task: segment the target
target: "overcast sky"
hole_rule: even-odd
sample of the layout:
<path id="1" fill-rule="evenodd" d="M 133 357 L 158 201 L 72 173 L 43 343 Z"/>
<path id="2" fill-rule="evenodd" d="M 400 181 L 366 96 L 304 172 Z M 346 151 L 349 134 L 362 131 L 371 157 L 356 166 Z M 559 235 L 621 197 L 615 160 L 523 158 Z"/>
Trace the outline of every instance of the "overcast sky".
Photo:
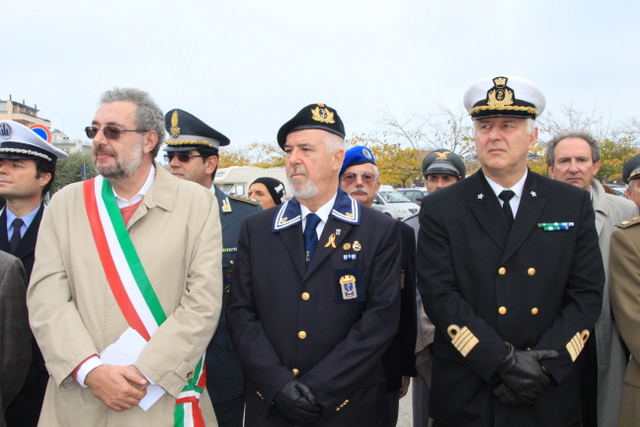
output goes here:
<path id="1" fill-rule="evenodd" d="M 499 75 L 515 75 L 534 81 L 547 96 L 547 110 L 558 114 L 563 104 L 587 111 L 595 109 L 618 120 L 640 116 L 640 1 L 632 0 L 607 2 L 587 0 L 491 1 L 371 0 L 257 1 L 253 0 L 153 1 L 33 0 L 26 2 L 4 2 L 2 9 L 2 41 L 0 68 L 0 97 L 39 106 L 41 116 L 72 138 L 87 139 L 81 130 L 91 123 L 101 93 L 113 87 L 135 87 L 148 91 L 164 111 L 174 108 L 186 110 L 229 137 L 236 148 L 255 141 L 274 141 L 279 127 L 306 105 L 321 101 L 336 109 L 345 123 L 347 135 L 371 132 L 384 109 L 401 118 L 437 111 L 437 103 L 457 110 L 466 89 L 477 79 Z"/>

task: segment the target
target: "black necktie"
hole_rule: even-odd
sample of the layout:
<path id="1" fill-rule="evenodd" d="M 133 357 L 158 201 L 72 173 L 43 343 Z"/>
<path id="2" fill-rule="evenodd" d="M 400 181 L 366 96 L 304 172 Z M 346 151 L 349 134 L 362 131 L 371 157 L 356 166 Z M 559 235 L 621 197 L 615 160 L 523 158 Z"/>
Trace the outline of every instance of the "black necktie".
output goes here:
<path id="1" fill-rule="evenodd" d="M 304 239 L 306 254 L 305 258 L 307 266 L 311 260 L 314 254 L 318 241 L 316 229 L 321 219 L 314 213 L 309 213 L 306 218 L 306 224 L 304 232 Z"/>
<path id="2" fill-rule="evenodd" d="M 510 229 L 514 221 L 514 217 L 513 212 L 511 208 L 510 201 L 515 195 L 514 191 L 508 190 L 503 190 L 498 197 L 503 200 L 503 211 L 507 219 L 508 224 Z"/>
<path id="3" fill-rule="evenodd" d="M 15 218 L 13 222 L 12 221 L 13 232 L 12 236 L 10 240 L 10 249 L 12 254 L 15 254 L 16 249 L 21 241 L 21 234 L 20 229 L 23 224 L 23 220 L 19 218 Z"/>

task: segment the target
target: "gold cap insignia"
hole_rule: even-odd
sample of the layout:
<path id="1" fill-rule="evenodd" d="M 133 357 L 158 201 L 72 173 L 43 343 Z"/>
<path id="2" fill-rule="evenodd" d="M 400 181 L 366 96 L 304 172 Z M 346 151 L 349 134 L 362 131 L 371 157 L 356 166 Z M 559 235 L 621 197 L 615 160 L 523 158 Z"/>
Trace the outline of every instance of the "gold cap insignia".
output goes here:
<path id="1" fill-rule="evenodd" d="M 180 134 L 181 129 L 178 126 L 179 119 L 178 115 L 178 111 L 174 111 L 174 112 L 171 119 L 171 123 L 172 125 L 170 129 L 170 133 L 173 138 L 178 138 Z"/>
<path id="2" fill-rule="evenodd" d="M 493 79 L 494 85 L 492 89 L 488 91 L 487 96 L 487 105 L 492 107 L 499 106 L 509 106 L 513 104 L 514 96 L 513 90 L 506 86 L 507 81 L 508 79 L 504 77 L 497 77 Z"/>
<path id="3" fill-rule="evenodd" d="M 474 335 L 466 326 L 462 328 L 452 323 L 447 329 L 448 334 L 452 340 L 452 343 L 457 350 L 461 353 L 463 357 L 466 357 L 471 350 L 480 342 Z"/>
<path id="4" fill-rule="evenodd" d="M 357 298 L 356 277 L 352 275 L 345 275 L 340 278 L 340 282 L 342 294 L 343 299 L 346 300 L 353 299 Z"/>
<path id="5" fill-rule="evenodd" d="M 447 159 L 448 154 L 452 153 L 449 151 L 445 151 L 443 152 L 436 152 L 436 160 L 446 161 Z"/>
<path id="6" fill-rule="evenodd" d="M 323 123 L 335 124 L 334 113 L 322 104 L 318 104 L 318 106 L 311 110 L 313 120 Z"/>

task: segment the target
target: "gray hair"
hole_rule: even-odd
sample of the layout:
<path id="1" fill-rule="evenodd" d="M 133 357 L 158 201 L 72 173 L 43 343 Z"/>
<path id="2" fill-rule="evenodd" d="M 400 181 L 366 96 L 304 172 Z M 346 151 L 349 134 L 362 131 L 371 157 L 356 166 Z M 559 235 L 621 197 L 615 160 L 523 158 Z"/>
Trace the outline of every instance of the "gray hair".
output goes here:
<path id="1" fill-rule="evenodd" d="M 345 149 L 345 140 L 341 137 L 332 133 L 327 132 L 327 136 L 323 139 L 326 147 L 327 152 L 331 153 L 338 149 Z"/>
<path id="2" fill-rule="evenodd" d="M 565 130 L 557 134 L 547 143 L 546 160 L 547 166 L 553 166 L 556 146 L 563 140 L 569 138 L 579 138 L 585 140 L 589 145 L 591 149 L 593 163 L 600 161 L 600 149 L 594 137 L 587 131 L 583 129 L 581 130 L 569 129 L 571 130 Z"/>
<path id="3" fill-rule="evenodd" d="M 158 142 L 151 152 L 152 157 L 155 158 L 165 139 L 164 116 L 161 109 L 159 107 L 147 92 L 133 88 L 114 88 L 114 89 L 103 93 L 100 98 L 100 103 L 103 104 L 122 101 L 126 102 L 130 102 L 136 105 L 136 128 L 139 129 L 156 132 L 158 138 Z"/>

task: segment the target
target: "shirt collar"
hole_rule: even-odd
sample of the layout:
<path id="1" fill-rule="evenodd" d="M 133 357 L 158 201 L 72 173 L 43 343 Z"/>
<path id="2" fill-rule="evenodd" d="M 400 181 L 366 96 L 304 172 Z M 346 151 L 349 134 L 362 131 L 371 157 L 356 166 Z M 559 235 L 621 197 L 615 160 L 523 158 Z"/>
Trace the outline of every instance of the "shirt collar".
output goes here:
<path id="1" fill-rule="evenodd" d="M 137 194 L 131 199 L 127 200 L 119 196 L 116 192 L 113 186 L 113 193 L 119 208 L 121 209 L 125 207 L 133 205 L 141 201 L 144 197 L 148 191 L 152 184 L 155 176 L 155 166 L 152 164 L 147 178 L 144 184 Z"/>
<path id="2" fill-rule="evenodd" d="M 528 172 L 528 168 L 522 177 L 515 185 L 510 188 L 505 188 L 500 185 L 485 175 L 485 177 L 490 186 L 496 195 L 497 197 L 503 190 L 512 190 L 515 194 L 514 198 L 513 198 L 516 202 L 520 200 L 523 192 Z"/>
<path id="3" fill-rule="evenodd" d="M 361 216 L 361 207 L 359 203 L 340 188 L 338 188 L 337 192 L 333 199 L 326 204 L 316 212 L 321 219 L 326 222 L 330 216 L 337 220 L 351 224 L 359 225 Z M 295 197 L 280 205 L 272 224 L 272 232 L 277 232 L 294 226 L 302 221 L 302 218 L 307 216 L 310 211 L 300 204 Z M 320 212 L 327 206 L 329 213 Z M 302 208 L 307 210 L 303 212 Z"/>
<path id="4" fill-rule="evenodd" d="M 332 198 L 315 212 L 314 213 L 319 217 L 322 222 L 326 223 L 328 219 L 335 202 L 337 193 Z M 301 216 L 301 220 L 304 222 L 308 214 L 312 213 L 306 206 L 300 205 Z"/>
<path id="5" fill-rule="evenodd" d="M 22 227 L 26 229 L 30 226 L 38 212 L 38 211 L 42 205 L 38 205 L 38 207 L 28 214 L 22 217 L 24 223 Z M 7 229 L 11 226 L 14 220 L 17 216 L 7 207 L 6 209 L 7 215 Z"/>

